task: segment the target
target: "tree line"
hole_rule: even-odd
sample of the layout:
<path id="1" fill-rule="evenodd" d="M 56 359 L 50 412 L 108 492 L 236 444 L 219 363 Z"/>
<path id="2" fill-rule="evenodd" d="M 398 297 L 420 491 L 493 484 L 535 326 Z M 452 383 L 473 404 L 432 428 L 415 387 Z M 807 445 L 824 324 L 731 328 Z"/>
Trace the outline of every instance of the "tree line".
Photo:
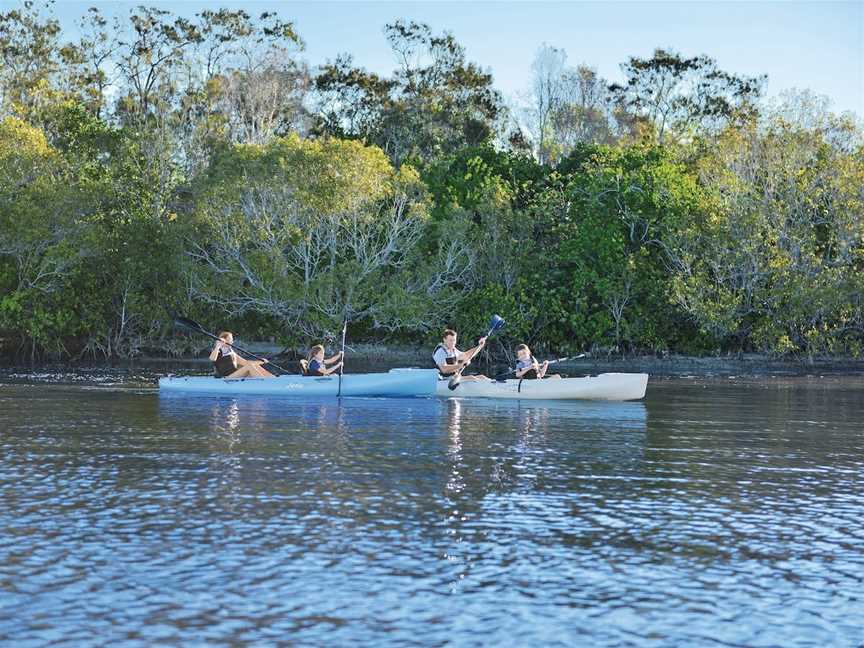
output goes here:
<path id="1" fill-rule="evenodd" d="M 613 352 L 860 354 L 864 340 L 864 131 L 856 116 L 834 114 L 825 99 L 804 91 L 769 101 L 764 96 L 765 79 L 726 72 L 708 55 L 689 58 L 666 48 L 621 63 L 622 81 L 611 83 L 586 64 L 570 66 L 565 50 L 543 45 L 535 57 L 529 98 L 515 103 L 496 90 L 491 72 L 470 61 L 453 35 L 416 22 L 397 20 L 383 28 L 396 65 L 388 77 L 366 71 L 345 54 L 313 69 L 303 59 L 304 42 L 292 22 L 271 11 L 254 17 L 242 10 L 203 11 L 192 18 L 141 6 L 110 20 L 92 8 L 80 20 L 78 41 L 66 41 L 50 4 L 25 3 L 0 15 L 0 343 L 6 351 L 37 357 L 130 357 L 157 349 L 187 352 L 195 342 L 172 336 L 168 308 L 285 345 L 334 336 L 348 318 L 355 338 L 404 343 L 429 342 L 444 325 L 479 332 L 492 311 L 508 318 L 508 334 L 543 352 L 597 349 Z"/>

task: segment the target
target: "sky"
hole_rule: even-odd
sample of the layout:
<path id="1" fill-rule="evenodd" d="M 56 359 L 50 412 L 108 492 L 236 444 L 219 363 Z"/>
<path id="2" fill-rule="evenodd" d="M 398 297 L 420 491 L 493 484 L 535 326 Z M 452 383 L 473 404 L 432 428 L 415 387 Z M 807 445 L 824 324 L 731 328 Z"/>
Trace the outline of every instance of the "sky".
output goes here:
<path id="1" fill-rule="evenodd" d="M 261 2 L 180 0 L 144 2 L 56 0 L 54 11 L 68 35 L 77 33 L 73 23 L 91 6 L 98 6 L 105 15 L 124 14 L 139 4 L 163 8 L 188 17 L 205 8 L 243 8 L 251 14 L 276 10 L 282 18 L 292 20 L 307 45 L 303 56 L 313 67 L 348 51 L 357 64 L 379 74 L 390 74 L 395 62 L 383 35 L 383 25 L 401 17 L 429 23 L 435 31 L 449 30 L 466 49 L 468 59 L 493 72 L 496 87 L 511 99 L 529 90 L 532 60 L 543 43 L 566 50 L 570 65 L 587 63 L 610 81 L 621 81 L 620 64 L 630 56 L 649 57 L 656 47 L 671 48 L 687 56 L 706 54 L 716 59 L 722 70 L 744 75 L 768 74 L 767 96 L 776 96 L 790 88 L 807 89 L 829 97 L 836 112 L 853 111 L 864 117 L 864 1 L 722 1 L 656 2 L 648 0 L 621 2 L 472 1 L 450 2 L 376 2 L 365 0 L 346 2 Z M 0 0 L 0 7 L 11 8 L 19 3 Z"/>

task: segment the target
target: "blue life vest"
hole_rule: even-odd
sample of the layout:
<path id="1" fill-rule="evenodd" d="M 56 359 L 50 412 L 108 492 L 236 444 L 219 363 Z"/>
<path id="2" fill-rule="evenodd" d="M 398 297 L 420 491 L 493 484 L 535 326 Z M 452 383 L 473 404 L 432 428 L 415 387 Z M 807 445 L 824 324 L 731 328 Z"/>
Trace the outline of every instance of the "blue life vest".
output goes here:
<path id="1" fill-rule="evenodd" d="M 307 375 L 316 375 L 321 376 L 326 375 L 323 373 L 324 365 L 315 359 L 313 359 L 308 363 Z"/>

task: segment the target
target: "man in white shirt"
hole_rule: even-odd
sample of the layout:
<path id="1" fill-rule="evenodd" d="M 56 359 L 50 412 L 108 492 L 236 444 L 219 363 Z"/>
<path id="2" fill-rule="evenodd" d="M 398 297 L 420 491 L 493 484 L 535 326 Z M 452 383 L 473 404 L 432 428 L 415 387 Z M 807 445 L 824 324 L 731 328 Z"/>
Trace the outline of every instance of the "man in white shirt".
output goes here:
<path id="1" fill-rule="evenodd" d="M 438 344 L 433 354 L 433 359 L 439 371 L 439 379 L 449 379 L 466 365 L 470 364 L 471 360 L 485 347 L 486 337 L 481 337 L 477 345 L 465 352 L 459 351 L 456 346 L 457 340 L 457 332 L 447 328 L 443 333 L 442 342 Z M 485 375 L 462 375 L 461 381 L 490 380 Z"/>

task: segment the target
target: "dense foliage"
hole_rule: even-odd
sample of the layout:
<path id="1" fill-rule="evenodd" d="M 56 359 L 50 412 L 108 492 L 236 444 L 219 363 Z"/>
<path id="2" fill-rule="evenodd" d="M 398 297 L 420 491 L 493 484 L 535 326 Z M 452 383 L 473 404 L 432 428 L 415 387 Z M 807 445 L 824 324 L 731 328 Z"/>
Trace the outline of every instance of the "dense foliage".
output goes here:
<path id="1" fill-rule="evenodd" d="M 830 113 L 823 101 L 803 92 L 772 103 L 760 98 L 764 79 L 735 76 L 706 56 L 687 58 L 666 50 L 622 64 L 624 83 L 611 84 L 586 65 L 569 68 L 564 51 L 546 47 L 537 52 L 530 104 L 508 107 L 494 87 L 492 75 L 470 61 L 453 35 L 399 20 L 384 29 L 399 64 L 390 78 L 359 69 L 346 54 L 312 71 L 301 58 L 303 42 L 291 23 L 270 12 L 254 19 L 241 10 L 206 11 L 190 19 L 142 6 L 129 11 L 128 21 L 109 22 L 94 8 L 82 20 L 79 41 L 66 43 L 49 7 L 28 2 L 0 16 L 0 347 L 34 357 L 133 356 L 152 349 L 182 350 L 182 338 L 173 335 L 167 309 L 179 310 L 210 324 L 290 344 L 334 336 L 348 318 L 353 338 L 428 343 L 444 325 L 479 334 L 493 311 L 508 319 L 506 342 L 526 341 L 542 352 L 741 352 L 860 354 L 864 339 L 864 144 L 858 120 Z"/>

